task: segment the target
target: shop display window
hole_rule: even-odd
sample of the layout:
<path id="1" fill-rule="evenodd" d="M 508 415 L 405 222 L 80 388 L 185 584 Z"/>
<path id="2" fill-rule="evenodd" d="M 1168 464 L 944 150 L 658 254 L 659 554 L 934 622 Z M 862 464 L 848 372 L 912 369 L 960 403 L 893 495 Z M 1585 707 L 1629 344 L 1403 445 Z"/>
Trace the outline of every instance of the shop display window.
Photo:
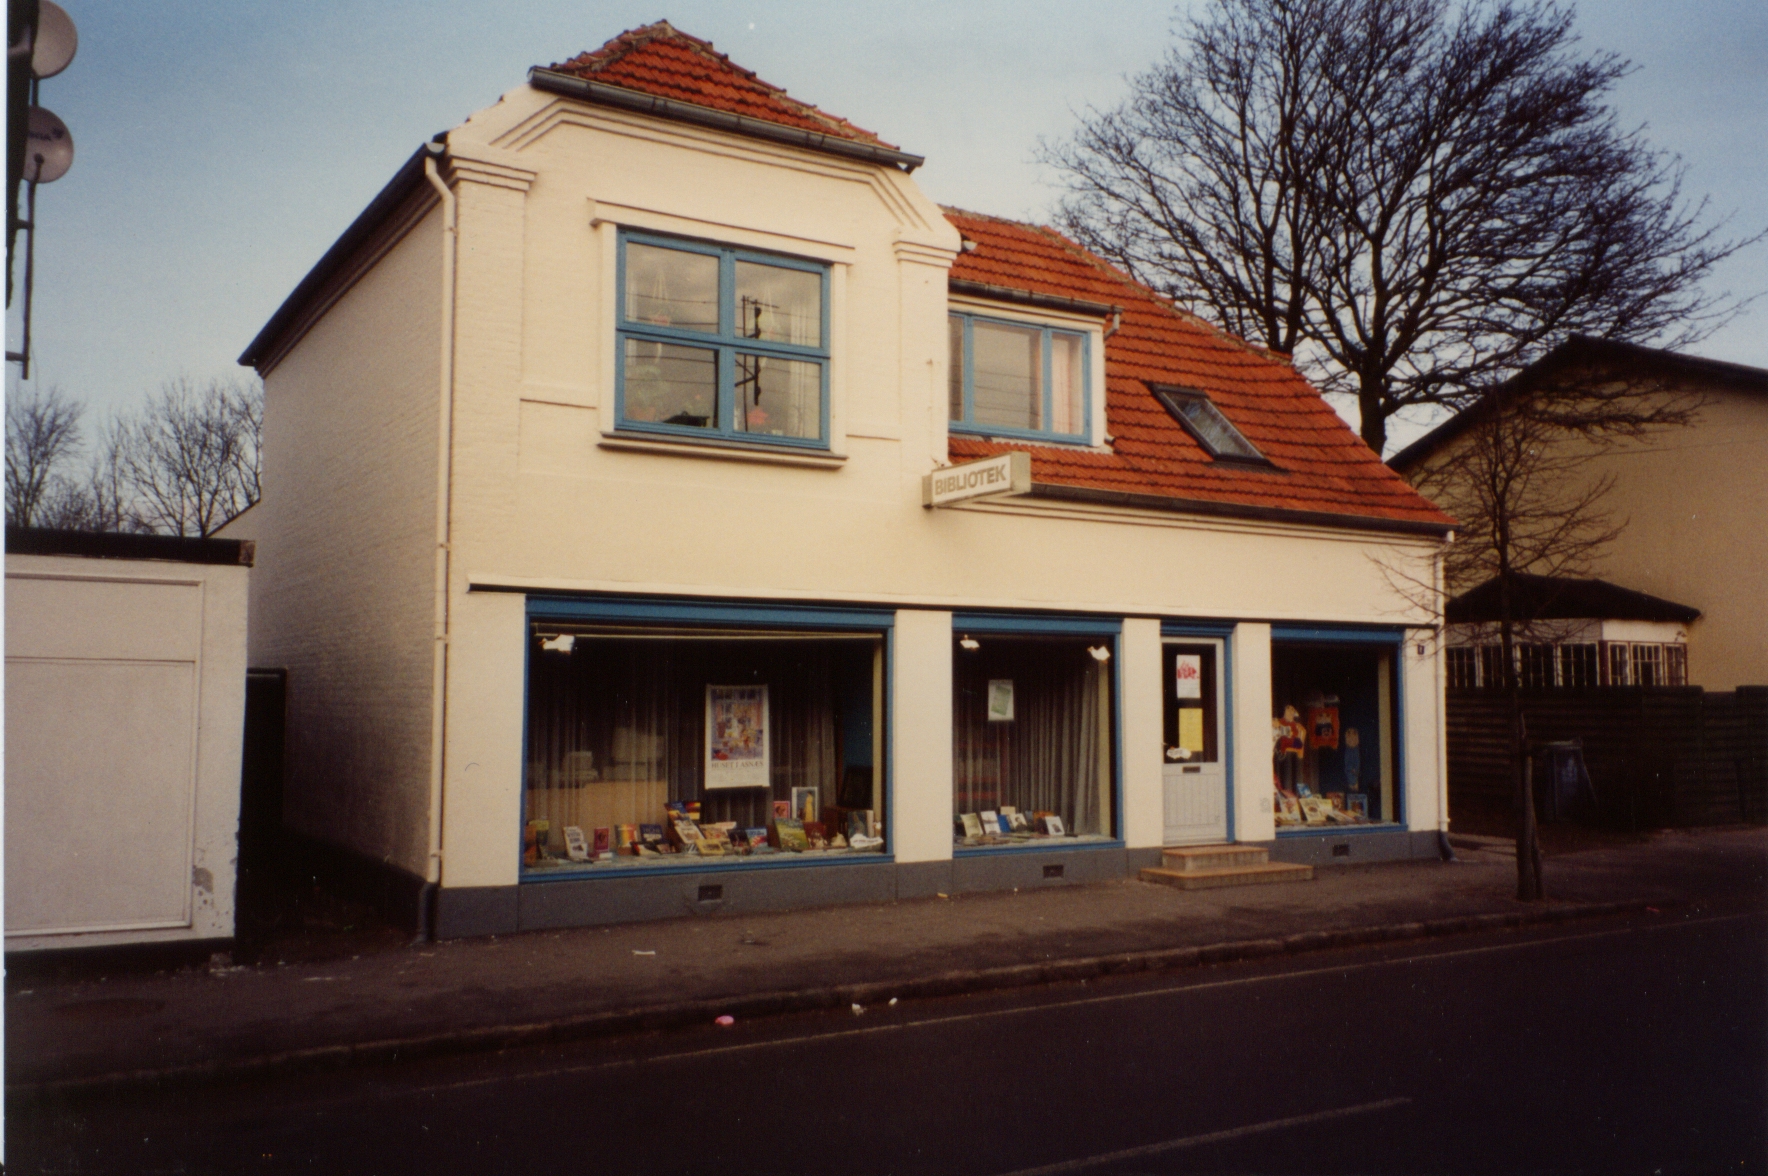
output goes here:
<path id="1" fill-rule="evenodd" d="M 1115 761 L 1111 639 L 980 634 L 955 638 L 953 695 L 954 835 L 958 848 L 1068 845 L 1111 840 L 1114 831 L 1113 788 Z"/>
<path id="2" fill-rule="evenodd" d="M 1272 641 L 1273 715 L 1272 719 L 1273 803 L 1278 829 L 1394 823 L 1401 819 L 1396 781 L 1396 746 L 1394 645 Z"/>
<path id="3" fill-rule="evenodd" d="M 530 622 L 523 867 L 525 877 L 663 867 L 843 858 L 884 852 L 882 635 L 642 628 Z"/>

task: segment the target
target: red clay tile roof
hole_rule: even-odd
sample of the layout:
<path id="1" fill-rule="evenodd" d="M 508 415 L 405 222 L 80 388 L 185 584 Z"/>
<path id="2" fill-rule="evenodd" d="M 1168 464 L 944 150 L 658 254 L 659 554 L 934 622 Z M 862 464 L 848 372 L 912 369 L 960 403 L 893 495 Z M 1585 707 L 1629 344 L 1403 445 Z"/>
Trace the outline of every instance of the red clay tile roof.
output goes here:
<path id="1" fill-rule="evenodd" d="M 1121 327 L 1106 342 L 1107 430 L 1116 440 L 1109 453 L 1065 447 L 989 441 L 953 433 L 948 444 L 952 461 L 968 460 L 1016 449 L 1030 450 L 1033 482 L 1286 511 L 1318 512 L 1449 526 L 1450 520 L 1379 459 L 1290 364 L 1192 317 L 1070 240 L 1049 229 L 947 208 L 946 215 L 967 242 L 949 274 L 954 282 L 970 282 L 1123 307 Z M 1277 468 L 1253 468 L 1213 460 L 1149 392 L 1149 382 L 1200 389 Z"/>
<path id="2" fill-rule="evenodd" d="M 622 33 L 597 49 L 547 67 L 552 71 L 647 94 L 857 142 L 895 149 L 872 133 L 788 96 L 784 90 L 765 82 L 715 51 L 711 43 L 679 32 L 665 20 Z"/>

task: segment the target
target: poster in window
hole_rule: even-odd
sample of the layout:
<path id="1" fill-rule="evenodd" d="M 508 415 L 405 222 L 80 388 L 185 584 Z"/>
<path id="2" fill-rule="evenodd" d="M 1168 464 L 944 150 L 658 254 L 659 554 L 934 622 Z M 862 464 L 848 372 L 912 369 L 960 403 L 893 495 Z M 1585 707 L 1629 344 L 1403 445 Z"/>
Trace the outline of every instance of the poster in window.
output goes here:
<path id="1" fill-rule="evenodd" d="M 1009 679 L 995 679 L 988 682 L 987 708 L 987 719 L 991 722 L 1014 720 L 1014 682 Z"/>
<path id="2" fill-rule="evenodd" d="M 1309 745 L 1313 748 L 1323 748 L 1336 749 L 1339 745 L 1339 712 L 1337 707 L 1327 706 L 1309 707 L 1308 717 Z"/>
<path id="3" fill-rule="evenodd" d="M 706 697 L 706 746 L 705 787 L 709 789 L 768 787 L 770 782 L 769 706 L 767 685 L 733 686 L 708 685 Z"/>
<path id="4" fill-rule="evenodd" d="M 1176 654 L 1175 659 L 1175 697 L 1179 699 L 1202 699 L 1202 654 Z"/>
<path id="5" fill-rule="evenodd" d="M 1177 722 L 1179 746 L 1194 755 L 1201 755 L 1205 750 L 1204 710 L 1200 707 L 1179 707 L 1177 713 Z"/>

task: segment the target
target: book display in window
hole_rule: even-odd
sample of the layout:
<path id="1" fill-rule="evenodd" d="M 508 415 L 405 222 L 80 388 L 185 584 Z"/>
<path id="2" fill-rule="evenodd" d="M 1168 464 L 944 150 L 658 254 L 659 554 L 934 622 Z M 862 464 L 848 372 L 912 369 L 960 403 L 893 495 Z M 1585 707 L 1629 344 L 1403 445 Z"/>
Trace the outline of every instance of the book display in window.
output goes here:
<path id="1" fill-rule="evenodd" d="M 1070 842 L 1110 840 L 1114 829 L 1114 764 L 1113 685 L 1110 647 L 1098 638 L 966 634 L 953 638 L 953 706 L 954 846 L 963 849 L 1042 845 L 1059 838 Z"/>
<path id="2" fill-rule="evenodd" d="M 1391 823 L 1398 820 L 1393 711 L 1396 689 L 1394 647 L 1376 643 L 1356 645 L 1306 641 L 1272 641 L 1274 821 L 1281 828 Z"/>
<path id="3" fill-rule="evenodd" d="M 882 758 L 881 639 L 875 634 L 743 633 L 737 636 L 532 622 L 530 644 L 527 739 L 525 874 L 689 867 L 707 857 L 731 865 L 793 852 L 807 861 L 856 853 L 881 853 L 883 804 L 876 768 Z M 780 818 L 820 827 L 782 851 L 768 830 Z M 584 858 L 573 858 L 566 845 L 567 827 L 581 830 L 587 845 Z M 596 845 L 596 830 L 605 830 L 606 845 Z"/>

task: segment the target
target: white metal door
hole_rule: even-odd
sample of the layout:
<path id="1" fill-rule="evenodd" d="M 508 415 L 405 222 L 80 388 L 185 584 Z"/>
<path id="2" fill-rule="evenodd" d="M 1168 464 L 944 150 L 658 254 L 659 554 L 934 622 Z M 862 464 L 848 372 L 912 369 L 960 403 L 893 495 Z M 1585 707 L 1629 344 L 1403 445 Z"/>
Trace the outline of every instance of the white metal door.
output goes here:
<path id="1" fill-rule="evenodd" d="M 1164 746 L 1163 775 L 1164 811 L 1164 845 L 1184 845 L 1226 842 L 1228 826 L 1228 806 L 1222 671 L 1223 643 L 1216 639 L 1170 639 L 1163 644 Z"/>

